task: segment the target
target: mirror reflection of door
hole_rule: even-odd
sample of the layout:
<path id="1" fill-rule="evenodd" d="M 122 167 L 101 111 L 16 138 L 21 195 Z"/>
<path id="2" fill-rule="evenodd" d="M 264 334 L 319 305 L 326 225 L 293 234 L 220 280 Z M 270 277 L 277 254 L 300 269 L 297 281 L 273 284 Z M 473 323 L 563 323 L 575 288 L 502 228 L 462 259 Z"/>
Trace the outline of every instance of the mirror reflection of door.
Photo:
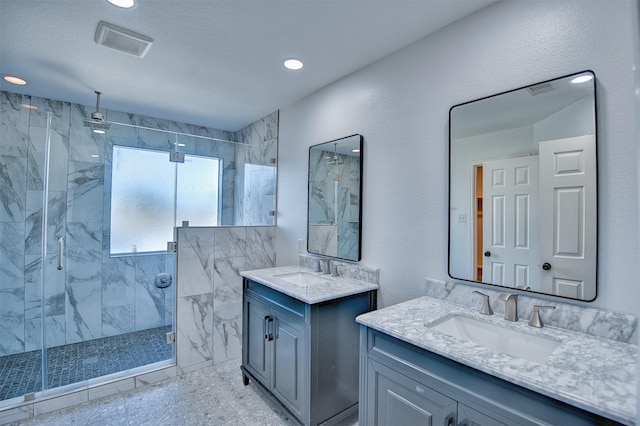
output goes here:
<path id="1" fill-rule="evenodd" d="M 450 110 L 449 228 L 449 275 L 453 278 L 593 302 L 596 296 L 597 268 L 597 244 L 596 93 L 595 74 L 589 70 L 572 74 L 453 106 Z"/>
<path id="2" fill-rule="evenodd" d="M 512 287 L 525 288 L 538 281 L 537 265 L 538 261 L 538 156 L 521 157 L 483 161 L 482 169 L 483 214 L 482 221 L 482 238 L 477 241 L 482 244 L 482 282 Z"/>
<path id="3" fill-rule="evenodd" d="M 595 139 L 593 135 L 548 141 L 540 143 L 540 185 L 541 197 L 540 214 L 542 219 L 540 223 L 541 233 L 540 250 L 541 276 L 541 291 L 560 296 L 590 300 L 595 298 L 596 269 L 590 266 L 596 264 L 596 247 L 597 235 L 595 218 L 592 212 L 596 212 L 596 164 Z"/>

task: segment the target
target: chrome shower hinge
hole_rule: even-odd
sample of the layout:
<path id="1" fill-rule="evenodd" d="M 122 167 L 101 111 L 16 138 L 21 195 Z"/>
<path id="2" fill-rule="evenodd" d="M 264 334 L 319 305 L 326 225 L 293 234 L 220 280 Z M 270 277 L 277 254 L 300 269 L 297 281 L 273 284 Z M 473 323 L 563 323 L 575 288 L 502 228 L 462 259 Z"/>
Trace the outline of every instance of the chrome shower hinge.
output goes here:
<path id="1" fill-rule="evenodd" d="M 166 333 L 166 342 L 167 344 L 171 344 L 175 343 L 175 332 L 168 332 L 170 333 Z"/>
<path id="2" fill-rule="evenodd" d="M 173 253 L 177 252 L 177 243 L 175 242 L 167 242 L 167 252 L 173 252 Z"/>
<path id="3" fill-rule="evenodd" d="M 184 163 L 185 161 L 185 156 L 184 152 L 174 151 L 170 151 L 170 161 L 173 162 Z"/>

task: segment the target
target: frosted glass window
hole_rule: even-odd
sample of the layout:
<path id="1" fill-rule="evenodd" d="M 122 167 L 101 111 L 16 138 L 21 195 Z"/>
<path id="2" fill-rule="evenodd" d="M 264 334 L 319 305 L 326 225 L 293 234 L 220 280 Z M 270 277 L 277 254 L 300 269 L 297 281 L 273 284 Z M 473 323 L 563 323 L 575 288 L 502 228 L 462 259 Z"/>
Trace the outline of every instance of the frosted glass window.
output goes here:
<path id="1" fill-rule="evenodd" d="M 218 208 L 219 202 L 220 160 L 215 158 L 185 155 L 185 163 L 178 163 L 177 188 L 177 225 L 185 221 L 189 221 L 190 226 L 217 226 L 219 214 Z"/>
<path id="2" fill-rule="evenodd" d="M 207 226 L 215 226 L 218 222 L 218 211 L 220 159 L 185 155 L 185 163 L 169 162 L 169 152 L 117 146 L 113 147 L 111 205 L 110 254 L 121 254 L 166 251 L 167 242 L 173 240 L 173 227 L 188 219 L 190 225 Z"/>

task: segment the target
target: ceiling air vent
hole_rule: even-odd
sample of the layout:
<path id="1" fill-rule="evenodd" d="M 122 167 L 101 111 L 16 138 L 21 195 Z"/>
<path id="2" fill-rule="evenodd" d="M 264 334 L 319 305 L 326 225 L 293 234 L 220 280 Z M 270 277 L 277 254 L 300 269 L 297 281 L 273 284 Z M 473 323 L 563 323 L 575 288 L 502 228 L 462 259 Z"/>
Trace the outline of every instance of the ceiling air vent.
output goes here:
<path id="1" fill-rule="evenodd" d="M 554 86 L 550 83 L 548 82 L 545 82 L 534 85 L 528 87 L 529 90 L 531 95 L 534 96 L 549 92 L 554 90 Z"/>
<path id="2" fill-rule="evenodd" d="M 144 57 L 151 46 L 154 39 L 121 27 L 101 21 L 97 27 L 94 39 L 96 43 L 140 58 Z"/>

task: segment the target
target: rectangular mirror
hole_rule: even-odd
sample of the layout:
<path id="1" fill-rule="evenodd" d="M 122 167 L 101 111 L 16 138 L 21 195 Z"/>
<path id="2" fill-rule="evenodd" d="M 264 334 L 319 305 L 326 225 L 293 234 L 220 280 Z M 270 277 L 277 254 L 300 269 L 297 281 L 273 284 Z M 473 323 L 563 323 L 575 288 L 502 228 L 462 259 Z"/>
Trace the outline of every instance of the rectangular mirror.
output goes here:
<path id="1" fill-rule="evenodd" d="M 361 257 L 362 164 L 362 154 L 363 144 L 361 135 L 350 136 L 309 147 L 308 212 L 307 247 L 309 253 L 352 261 L 359 261 Z"/>
<path id="2" fill-rule="evenodd" d="M 594 73 L 589 70 L 455 106 L 450 109 L 449 228 L 449 274 L 452 278 L 588 301 L 596 299 L 597 239 L 596 94 Z"/>

